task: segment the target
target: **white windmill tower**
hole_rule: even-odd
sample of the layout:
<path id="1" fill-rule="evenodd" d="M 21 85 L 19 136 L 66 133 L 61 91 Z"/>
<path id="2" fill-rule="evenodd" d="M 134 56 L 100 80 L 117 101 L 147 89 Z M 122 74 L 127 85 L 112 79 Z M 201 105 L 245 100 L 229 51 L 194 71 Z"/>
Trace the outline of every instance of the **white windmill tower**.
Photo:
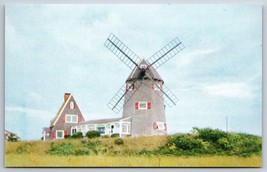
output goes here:
<path id="1" fill-rule="evenodd" d="M 160 50 L 153 55 L 147 60 L 141 59 L 122 42 L 113 34 L 110 35 L 105 42 L 105 46 L 119 58 L 124 63 L 129 67 L 132 71 L 126 81 L 108 104 L 108 107 L 117 113 L 123 109 L 122 118 L 131 117 L 131 136 L 150 135 L 162 135 L 167 134 L 167 128 L 165 114 L 165 106 L 164 101 L 168 106 L 176 105 L 178 100 L 174 94 L 166 87 L 163 80 L 158 73 L 156 69 L 173 57 L 182 50 L 184 49 L 184 46 L 178 38 L 175 38 Z"/>

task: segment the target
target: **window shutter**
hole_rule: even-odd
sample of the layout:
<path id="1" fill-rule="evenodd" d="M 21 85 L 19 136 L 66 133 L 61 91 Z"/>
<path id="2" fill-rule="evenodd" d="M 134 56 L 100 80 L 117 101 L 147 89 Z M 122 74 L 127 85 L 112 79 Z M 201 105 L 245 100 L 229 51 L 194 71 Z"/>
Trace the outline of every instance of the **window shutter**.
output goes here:
<path id="1" fill-rule="evenodd" d="M 56 131 L 55 129 L 52 133 L 52 138 L 56 138 Z"/>
<path id="2" fill-rule="evenodd" d="M 152 84 L 152 88 L 154 91 L 155 87 L 155 86 L 156 85 Z"/>
<path id="3" fill-rule="evenodd" d="M 62 122 L 66 123 L 65 122 L 65 115 L 62 115 Z"/>
<path id="4" fill-rule="evenodd" d="M 155 121 L 153 124 L 153 128 L 156 129 L 158 128 L 157 123 Z"/>
<path id="5" fill-rule="evenodd" d="M 81 120 L 81 115 L 78 115 L 78 124 Z"/>
<path id="6" fill-rule="evenodd" d="M 134 90 L 134 83 L 132 86 L 132 90 Z"/>
<path id="7" fill-rule="evenodd" d="M 164 128 L 165 132 L 167 130 L 167 126 L 165 122 L 164 124 L 165 130 Z"/>
<path id="8" fill-rule="evenodd" d="M 139 102 L 135 102 L 135 109 L 138 109 L 139 104 L 137 103 Z"/>
<path id="9" fill-rule="evenodd" d="M 151 109 L 151 102 L 147 102 L 147 108 L 150 109 Z"/>
<path id="10" fill-rule="evenodd" d="M 68 135 L 68 134 L 67 130 L 64 130 L 64 137 Z"/>

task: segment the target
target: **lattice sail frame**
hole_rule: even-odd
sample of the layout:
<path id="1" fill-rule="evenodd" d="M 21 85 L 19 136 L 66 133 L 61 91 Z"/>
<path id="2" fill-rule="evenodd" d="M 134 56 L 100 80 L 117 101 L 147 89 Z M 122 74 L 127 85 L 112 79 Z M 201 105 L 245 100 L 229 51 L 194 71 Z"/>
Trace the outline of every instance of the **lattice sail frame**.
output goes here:
<path id="1" fill-rule="evenodd" d="M 113 34 L 110 34 L 110 35 L 105 42 L 104 45 L 112 52 L 127 66 L 132 70 L 140 63 L 141 59 L 131 50 L 121 41 Z"/>
<path id="2" fill-rule="evenodd" d="M 141 61 L 141 59 L 121 41 L 113 34 L 111 33 L 105 42 L 104 45 L 114 54 L 127 66 L 132 70 L 140 67 L 138 66 Z M 176 37 L 165 46 L 153 55 L 147 60 L 150 66 L 156 69 L 161 66 L 181 51 L 185 48 L 181 41 Z M 115 95 L 109 102 L 109 103 L 106 105 L 116 113 L 120 112 L 123 107 L 129 100 L 137 91 L 142 84 L 142 80 L 136 79 L 130 86 L 130 87 L 135 84 L 135 89 L 130 91 L 126 90 L 125 84 L 121 87 Z M 168 89 L 166 85 L 164 85 L 163 89 L 158 86 L 151 77 L 146 74 L 150 81 L 154 83 L 161 91 L 156 94 L 161 97 L 166 104 L 170 107 L 178 102 L 178 98 Z M 163 96 L 160 95 L 162 92 Z"/>
<path id="3" fill-rule="evenodd" d="M 107 105 L 108 107 L 116 113 L 119 113 L 123 107 L 130 99 L 132 97 L 142 84 L 142 82 L 137 79 L 132 82 L 132 84 L 128 87 L 132 87 L 134 84 L 135 89 L 133 90 L 127 90 L 125 85 L 124 83 L 115 95 L 109 102 Z"/>
<path id="4" fill-rule="evenodd" d="M 156 69 L 165 63 L 170 59 L 173 57 L 185 48 L 185 47 L 180 40 L 177 37 L 174 39 L 161 49 L 153 55 L 147 60 L 149 62 L 150 66 L 153 66 L 155 70 Z"/>

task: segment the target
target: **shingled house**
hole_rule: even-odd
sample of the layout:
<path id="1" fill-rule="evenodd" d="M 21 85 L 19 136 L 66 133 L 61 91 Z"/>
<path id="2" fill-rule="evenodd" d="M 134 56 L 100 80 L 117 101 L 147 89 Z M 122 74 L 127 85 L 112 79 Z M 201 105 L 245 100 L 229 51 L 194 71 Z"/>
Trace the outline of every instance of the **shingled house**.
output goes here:
<path id="1" fill-rule="evenodd" d="M 44 141 L 48 140 L 63 139 L 69 135 L 73 135 L 77 132 L 81 132 L 85 135 L 88 131 L 92 130 L 96 130 L 102 135 L 107 135 L 118 134 L 122 137 L 130 134 L 130 123 L 131 117 L 123 118 L 117 118 L 105 119 L 93 120 L 85 121 L 83 116 L 72 94 L 68 93 L 64 93 L 64 101 L 58 112 L 51 122 L 50 127 L 44 128 L 43 131 L 43 139 Z"/>
<path id="2" fill-rule="evenodd" d="M 18 141 L 20 138 L 21 137 L 17 136 L 18 135 L 9 131 L 5 130 L 5 140 L 8 141 L 15 142 L 13 141 Z"/>
<path id="3" fill-rule="evenodd" d="M 63 139 L 69 135 L 71 135 L 71 127 L 75 124 L 77 124 L 84 121 L 84 118 L 73 96 L 69 93 L 65 93 L 64 96 L 64 101 L 56 115 L 52 120 L 50 126 L 51 127 L 45 128 L 43 130 L 43 140 L 59 139 Z"/>

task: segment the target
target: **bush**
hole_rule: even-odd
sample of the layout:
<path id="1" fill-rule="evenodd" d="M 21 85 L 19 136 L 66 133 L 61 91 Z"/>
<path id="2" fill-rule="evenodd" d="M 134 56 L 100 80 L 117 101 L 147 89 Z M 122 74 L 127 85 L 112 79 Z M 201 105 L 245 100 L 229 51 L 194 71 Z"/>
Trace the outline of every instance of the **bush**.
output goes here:
<path id="1" fill-rule="evenodd" d="M 90 138 L 95 138 L 100 137 L 100 133 L 98 131 L 92 130 L 93 131 L 88 131 L 86 134 L 87 137 Z"/>
<path id="2" fill-rule="evenodd" d="M 198 133 L 198 137 L 205 141 L 206 141 L 210 142 L 215 143 L 221 138 L 225 138 L 227 137 L 227 133 L 217 129 L 214 130 L 209 128 L 205 128 L 203 129 L 196 129 Z"/>
<path id="3" fill-rule="evenodd" d="M 115 138 L 121 136 L 117 133 L 115 133 L 110 136 L 113 138 Z"/>
<path id="4" fill-rule="evenodd" d="M 73 145 L 70 143 L 63 143 L 59 144 L 53 143 L 51 145 L 51 149 L 49 151 L 50 154 L 55 155 L 69 155 L 74 154 Z"/>
<path id="5" fill-rule="evenodd" d="M 123 145 L 124 144 L 123 140 L 119 138 L 120 139 L 117 139 L 113 142 L 117 145 Z"/>
<path id="6" fill-rule="evenodd" d="M 178 149 L 185 150 L 190 150 L 203 148 L 202 142 L 193 137 L 189 135 L 178 135 L 174 137 L 170 142 L 171 145 L 176 145 L 174 146 Z"/>
<path id="7" fill-rule="evenodd" d="M 83 138 L 83 133 L 82 132 L 78 132 L 74 134 L 70 137 L 75 139 L 79 139 Z"/>

